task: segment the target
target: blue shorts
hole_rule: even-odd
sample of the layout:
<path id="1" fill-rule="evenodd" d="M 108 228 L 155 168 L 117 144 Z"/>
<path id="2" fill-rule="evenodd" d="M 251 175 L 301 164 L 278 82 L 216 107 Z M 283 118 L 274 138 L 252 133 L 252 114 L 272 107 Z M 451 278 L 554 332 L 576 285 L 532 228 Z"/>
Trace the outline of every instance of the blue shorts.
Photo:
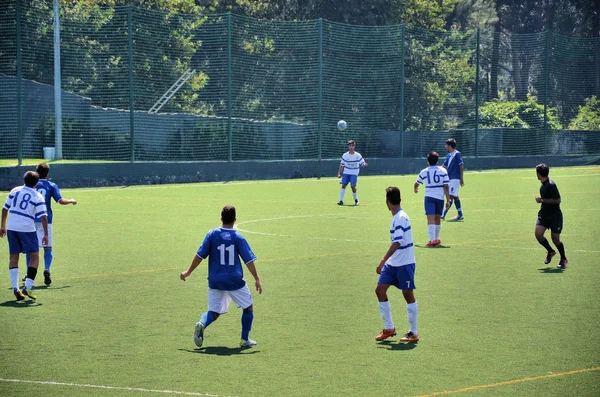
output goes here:
<path id="1" fill-rule="evenodd" d="M 444 200 L 442 199 L 438 199 L 431 197 L 425 197 L 424 200 L 425 215 L 442 215 L 444 206 Z"/>
<path id="2" fill-rule="evenodd" d="M 35 253 L 39 252 L 39 244 L 37 234 L 36 232 L 21 232 L 9 230 L 8 229 L 7 234 L 9 246 L 9 254 L 30 253 Z"/>
<path id="3" fill-rule="evenodd" d="M 414 282 L 415 264 L 395 267 L 386 264 L 383 268 L 382 272 L 379 277 L 378 282 L 380 284 L 387 284 L 392 285 L 402 290 L 411 290 L 416 289 Z"/>
<path id="4" fill-rule="evenodd" d="M 349 182 L 351 186 L 356 186 L 357 184 L 358 175 L 343 174 L 340 183 L 344 186 L 346 186 Z"/>

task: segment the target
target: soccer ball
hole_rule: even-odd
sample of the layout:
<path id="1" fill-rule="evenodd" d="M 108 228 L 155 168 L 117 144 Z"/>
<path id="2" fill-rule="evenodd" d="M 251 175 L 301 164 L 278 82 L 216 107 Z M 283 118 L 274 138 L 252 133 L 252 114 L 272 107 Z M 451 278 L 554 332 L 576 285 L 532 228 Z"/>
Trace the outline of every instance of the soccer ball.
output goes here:
<path id="1" fill-rule="evenodd" d="M 339 120 L 337 124 L 338 129 L 341 131 L 345 130 L 347 127 L 347 123 L 343 120 Z"/>

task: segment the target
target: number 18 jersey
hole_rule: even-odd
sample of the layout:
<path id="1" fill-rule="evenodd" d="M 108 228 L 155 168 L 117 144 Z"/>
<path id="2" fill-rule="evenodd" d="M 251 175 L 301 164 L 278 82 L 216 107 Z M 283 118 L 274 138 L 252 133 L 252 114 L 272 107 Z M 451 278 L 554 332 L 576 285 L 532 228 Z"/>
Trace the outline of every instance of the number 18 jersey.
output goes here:
<path id="1" fill-rule="evenodd" d="M 219 227 L 209 231 L 197 252 L 198 256 L 204 259 L 208 257 L 208 277 L 209 287 L 213 289 L 226 290 L 236 290 L 244 287 L 243 270 L 240 258 L 246 263 L 256 260 L 256 258 L 245 238 L 239 233 L 233 229 Z"/>

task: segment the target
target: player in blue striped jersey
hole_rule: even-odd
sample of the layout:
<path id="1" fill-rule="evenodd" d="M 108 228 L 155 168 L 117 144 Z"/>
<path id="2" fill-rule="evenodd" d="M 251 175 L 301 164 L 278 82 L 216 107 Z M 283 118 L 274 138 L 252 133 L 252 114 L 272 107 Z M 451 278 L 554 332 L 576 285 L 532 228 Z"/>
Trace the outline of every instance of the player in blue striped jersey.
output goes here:
<path id="1" fill-rule="evenodd" d="M 442 243 L 439 237 L 441 229 L 441 217 L 444 206 L 444 196 L 446 199 L 446 203 L 450 203 L 449 188 L 449 179 L 448 174 L 444 168 L 437 165 L 439 158 L 438 152 L 429 152 L 427 159 L 429 166 L 420 172 L 414 185 L 414 192 L 418 193 L 420 185 L 425 184 L 425 196 L 424 201 L 425 213 L 427 217 L 429 241 L 425 246 L 433 247 Z"/>
<path id="2" fill-rule="evenodd" d="M 456 150 L 456 141 L 453 137 L 446 140 L 445 146 L 448 152 L 448 153 L 442 166 L 447 169 L 450 181 L 449 186 L 451 199 L 448 206 L 443 212 L 441 219 L 445 219 L 446 214 L 454 203 L 459 214 L 450 220 L 453 221 L 459 221 L 464 219 L 459 193 L 460 187 L 464 186 L 464 165 L 462 155 L 460 151 Z"/>
<path id="3" fill-rule="evenodd" d="M 0 238 L 7 234 L 9 246 L 9 274 L 14 294 L 17 300 L 23 300 L 25 296 L 35 300 L 36 296 L 32 292 L 39 262 L 39 246 L 34 221 L 36 217 L 40 219 L 43 226 L 44 234 L 41 240 L 46 244 L 48 238 L 46 209 L 44 197 L 34 189 L 40 177 L 36 172 L 29 171 L 24 174 L 25 185 L 12 189 L 7 198 L 2 209 L 0 229 Z M 22 290 L 18 290 L 18 265 L 20 253 L 30 254 L 31 262 L 27 269 L 25 284 Z"/>
<path id="4" fill-rule="evenodd" d="M 375 292 L 379 302 L 380 313 L 384 322 L 384 330 L 374 339 L 381 341 L 396 335 L 396 330 L 393 324 L 390 305 L 387 294 L 387 290 L 392 285 L 401 290 L 407 304 L 406 308 L 410 329 L 400 340 L 404 342 L 417 342 L 419 339 L 417 330 L 418 308 L 414 293 L 415 286 L 414 277 L 416 264 L 410 219 L 401 207 L 401 195 L 398 187 L 387 187 L 386 192 L 386 204 L 393 216 L 390 228 L 391 245 L 376 268 L 376 272 L 380 275 Z"/>
<path id="5" fill-rule="evenodd" d="M 338 172 L 337 177 L 341 179 L 340 184 L 342 184 L 340 192 L 338 205 L 343 205 L 346 186 L 350 183 L 353 194 L 355 205 L 359 205 L 359 201 L 356 188 L 360 167 L 366 166 L 368 165 L 360 153 L 354 151 L 356 144 L 354 140 L 350 140 L 348 143 L 348 152 L 344 153 L 342 156 Z"/>
<path id="6" fill-rule="evenodd" d="M 39 175 L 40 179 L 36 186 L 36 190 L 44 196 L 47 210 L 48 226 L 48 239 L 46 244 L 42 243 L 43 231 L 43 227 L 39 218 L 34 219 L 40 247 L 44 247 L 44 284 L 49 285 L 52 283 L 50 271 L 53 258 L 53 228 L 52 224 L 53 220 L 53 213 L 51 205 L 53 200 L 59 204 L 64 205 L 72 204 L 76 206 L 77 202 L 74 198 L 68 199 L 63 198 L 57 185 L 47 179 L 50 166 L 46 163 L 41 163 L 36 167 L 36 171 Z M 27 263 L 29 266 L 30 259 L 28 254 L 27 259 Z"/>
<path id="7" fill-rule="evenodd" d="M 234 206 L 225 206 L 221 213 L 222 226 L 209 231 L 193 259 L 188 269 L 180 274 L 181 280 L 185 281 L 201 262 L 208 257 L 208 311 L 201 315 L 200 321 L 196 323 L 194 340 L 198 348 L 202 346 L 204 338 L 204 330 L 221 315 L 228 312 L 230 300 L 243 309 L 242 318 L 241 347 L 249 347 L 257 344 L 249 338 L 254 316 L 253 311 L 253 302 L 251 293 L 243 277 L 243 271 L 240 256 L 255 280 L 255 287 L 258 292 L 262 294 L 262 285 L 254 263 L 256 258 L 245 238 L 233 228 L 236 220 L 236 211 Z"/>

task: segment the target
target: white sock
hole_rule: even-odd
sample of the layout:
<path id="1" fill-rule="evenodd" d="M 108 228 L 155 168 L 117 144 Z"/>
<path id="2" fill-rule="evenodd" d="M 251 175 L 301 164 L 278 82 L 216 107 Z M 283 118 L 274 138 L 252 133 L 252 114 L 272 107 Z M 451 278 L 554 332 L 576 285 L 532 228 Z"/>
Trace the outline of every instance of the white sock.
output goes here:
<path id="1" fill-rule="evenodd" d="M 25 288 L 28 290 L 32 290 L 34 286 L 34 280 L 30 279 L 31 278 L 26 278 L 25 283 Z"/>
<path id="2" fill-rule="evenodd" d="M 417 329 L 418 313 L 418 309 L 417 302 L 414 302 L 414 303 L 406 305 L 407 313 L 407 317 L 410 325 L 410 329 L 409 331 L 416 335 L 418 335 Z"/>
<path id="3" fill-rule="evenodd" d="M 340 193 L 340 201 L 343 201 L 345 193 L 345 189 L 343 188 L 341 188 Z"/>
<path id="4" fill-rule="evenodd" d="M 436 225 L 432 224 L 428 224 L 428 228 L 429 240 L 432 241 L 436 239 L 435 234 Z"/>
<path id="5" fill-rule="evenodd" d="M 353 192 L 353 196 L 354 200 L 358 200 L 358 197 L 357 192 Z"/>
<path id="6" fill-rule="evenodd" d="M 436 240 L 438 240 L 440 235 L 441 229 L 442 228 L 441 224 L 439 225 L 435 225 L 435 234 Z"/>
<path id="7" fill-rule="evenodd" d="M 391 309 L 389 301 L 385 301 L 387 302 L 379 302 L 379 307 L 382 319 L 383 319 L 384 323 L 384 329 L 393 329 L 395 328 L 393 324 L 391 312 Z"/>
<path id="8" fill-rule="evenodd" d="M 18 288 L 18 273 L 19 269 L 17 268 L 10 268 L 9 271 L 10 278 L 12 287 L 14 290 L 14 288 Z"/>

